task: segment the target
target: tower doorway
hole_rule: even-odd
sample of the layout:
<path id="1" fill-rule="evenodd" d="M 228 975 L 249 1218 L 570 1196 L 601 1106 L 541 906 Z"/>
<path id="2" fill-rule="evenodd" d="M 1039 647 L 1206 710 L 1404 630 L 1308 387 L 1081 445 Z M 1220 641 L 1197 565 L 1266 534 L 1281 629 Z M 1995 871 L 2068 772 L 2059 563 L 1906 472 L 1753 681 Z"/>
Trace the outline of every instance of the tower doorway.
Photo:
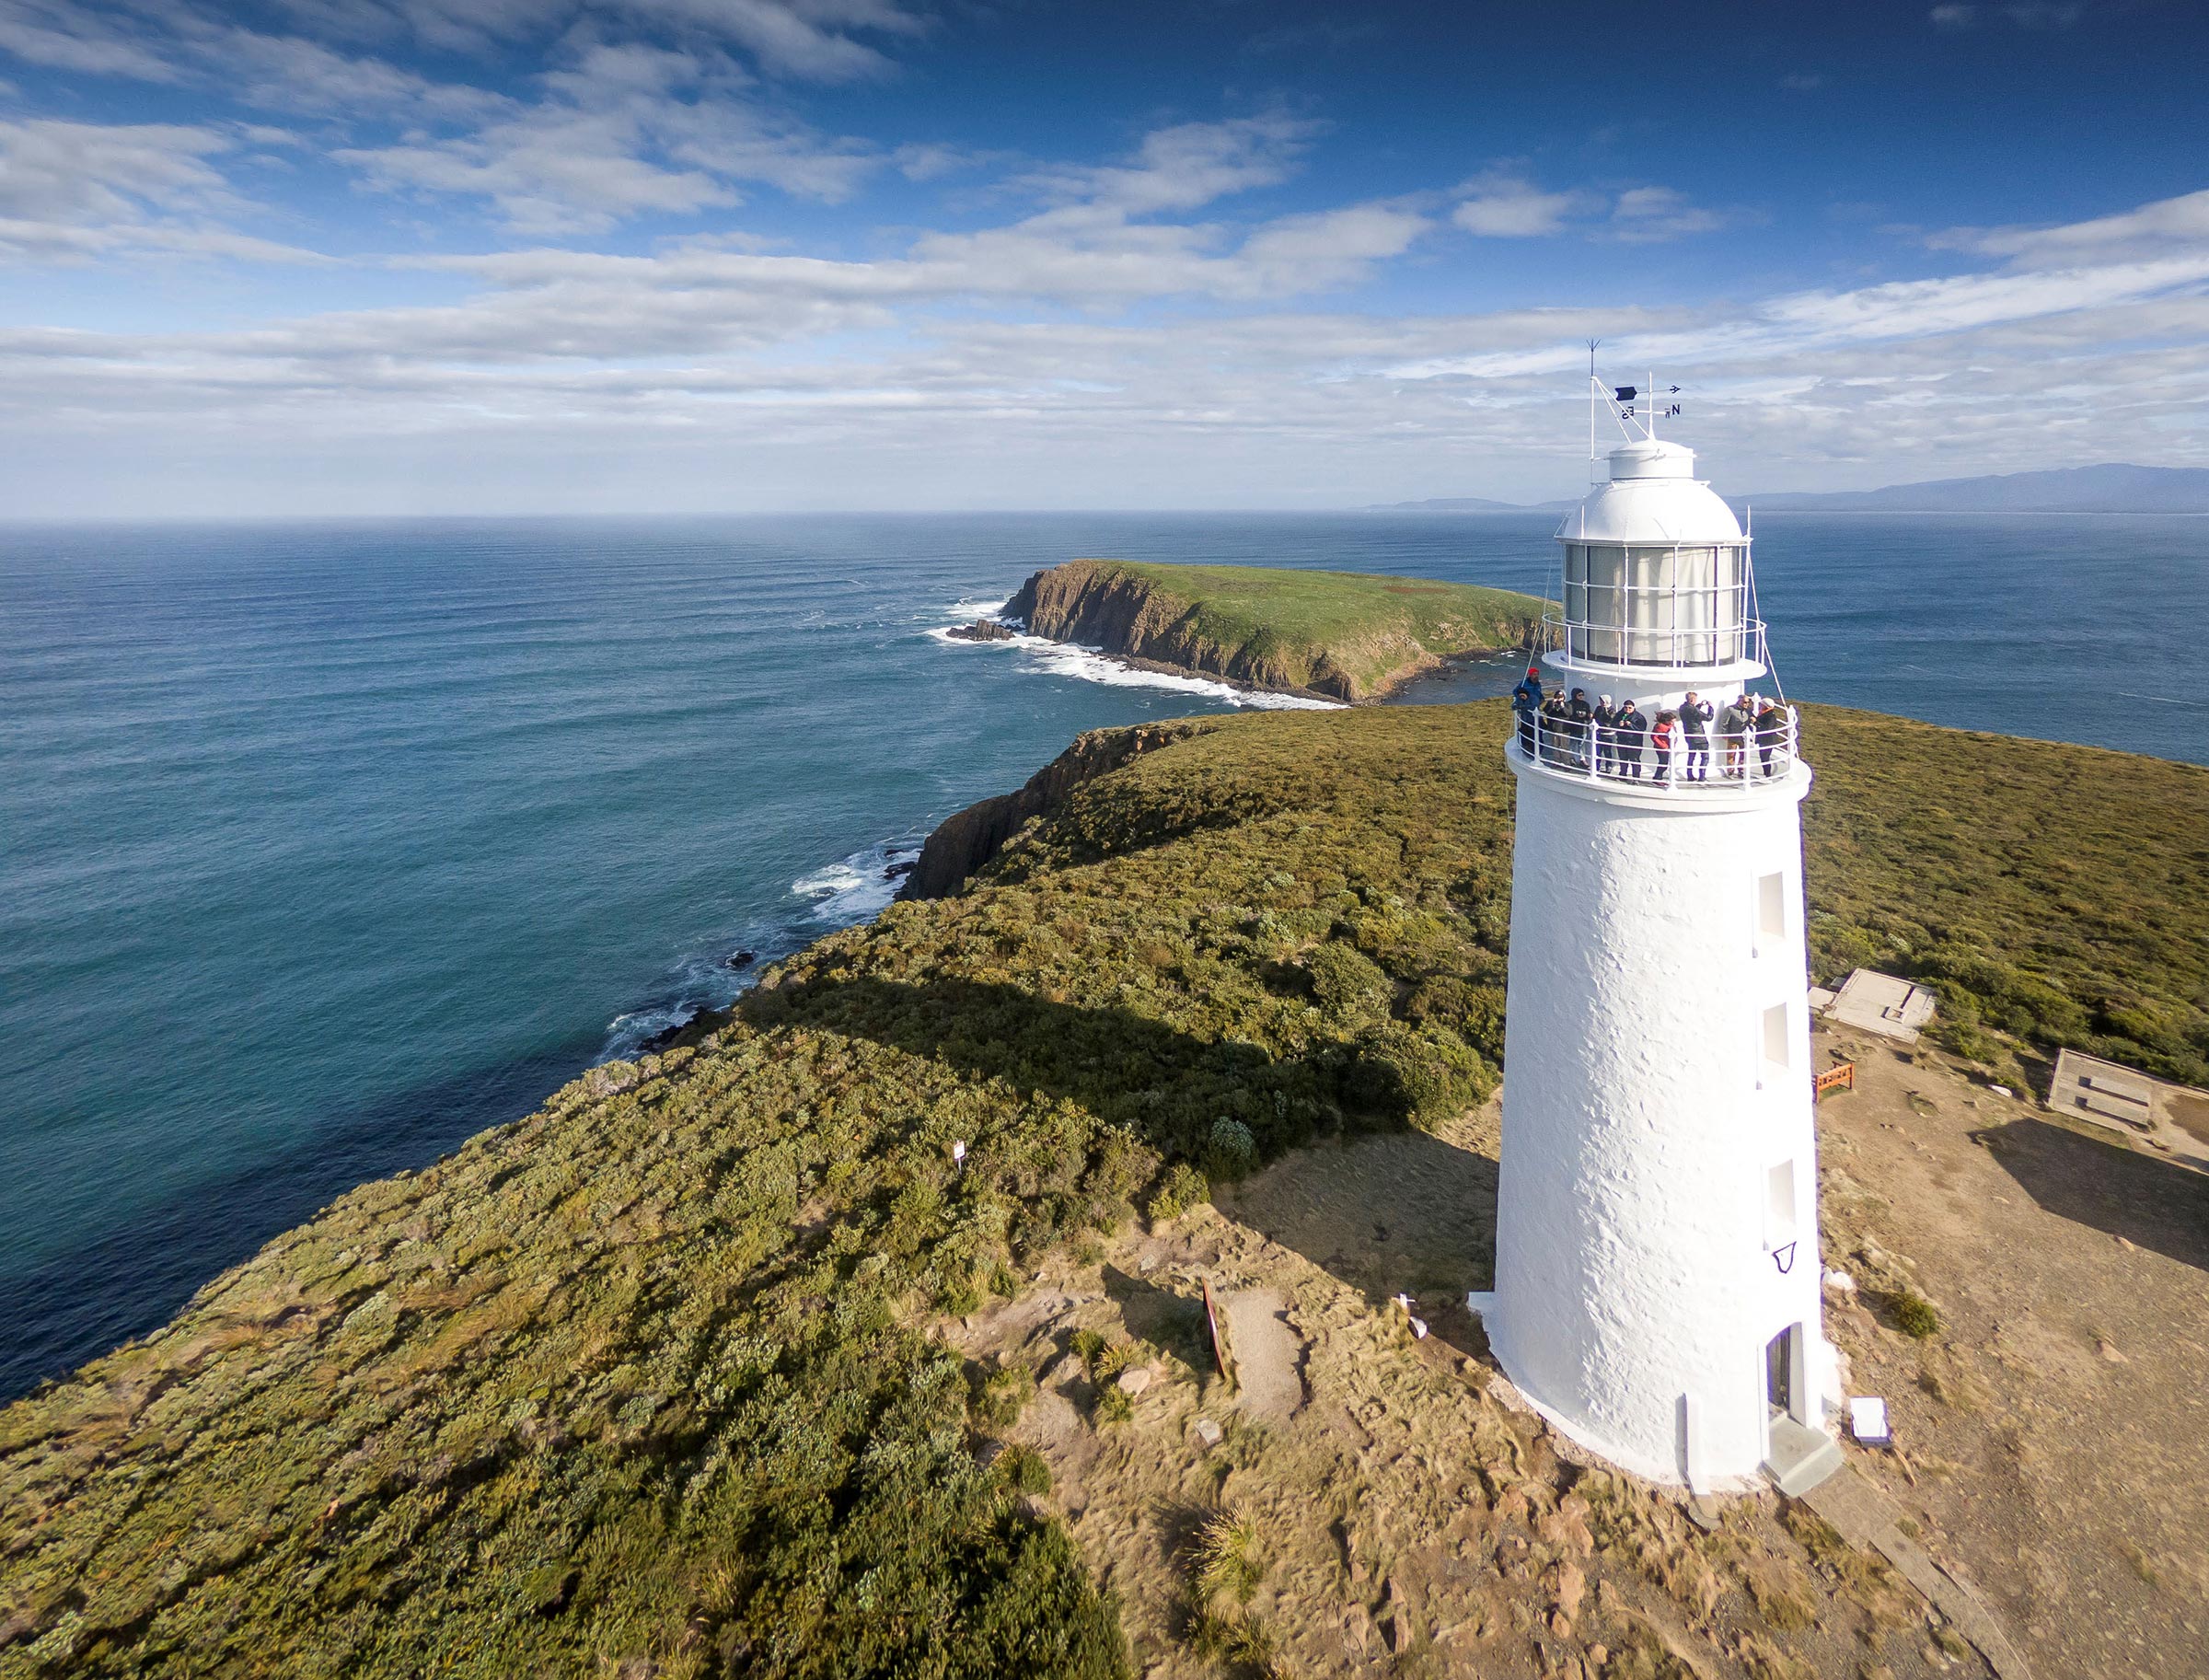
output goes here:
<path id="1" fill-rule="evenodd" d="M 1765 1362 L 1768 1407 L 1774 1416 L 1793 1415 L 1795 1411 L 1796 1342 L 1801 1327 L 1789 1326 L 1767 1343 Z"/>

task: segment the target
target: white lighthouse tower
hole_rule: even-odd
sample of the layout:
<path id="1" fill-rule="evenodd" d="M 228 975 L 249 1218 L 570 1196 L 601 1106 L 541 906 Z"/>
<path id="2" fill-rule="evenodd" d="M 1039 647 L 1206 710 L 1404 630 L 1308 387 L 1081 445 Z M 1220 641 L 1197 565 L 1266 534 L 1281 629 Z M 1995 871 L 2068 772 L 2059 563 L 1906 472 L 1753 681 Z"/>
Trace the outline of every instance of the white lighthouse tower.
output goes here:
<path id="1" fill-rule="evenodd" d="M 1495 1293 L 1481 1307 L 1494 1353 L 1517 1388 L 1567 1435 L 1635 1474 L 1702 1490 L 1744 1487 L 1766 1465 L 1794 1491 L 1838 1460 L 1824 1422 L 1840 1403 L 1833 1352 L 1822 1335 L 1799 805 L 1810 784 L 1789 710 L 1766 710 L 1761 730 L 1729 744 L 1712 721 L 1706 779 L 1692 779 L 1688 761 L 1581 724 L 1522 717 L 1507 749 L 1517 795 Z M 1729 506 L 1693 473 L 1694 452 L 1630 422 L 1629 391 L 1613 405 L 1625 436 L 1601 481 L 1560 525 L 1563 589 L 1544 677 L 1591 703 L 1633 700 L 1652 726 L 1691 691 L 1719 713 L 1768 673 L 1745 533 Z"/>

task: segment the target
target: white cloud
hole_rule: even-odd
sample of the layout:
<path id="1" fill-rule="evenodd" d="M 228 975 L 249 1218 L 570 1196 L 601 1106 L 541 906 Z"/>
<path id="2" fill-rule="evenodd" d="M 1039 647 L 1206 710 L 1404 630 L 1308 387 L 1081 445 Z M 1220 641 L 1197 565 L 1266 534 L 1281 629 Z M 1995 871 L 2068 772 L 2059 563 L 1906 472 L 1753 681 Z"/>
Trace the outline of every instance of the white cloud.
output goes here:
<path id="1" fill-rule="evenodd" d="M 514 108 L 463 134 L 379 146 L 341 148 L 332 155 L 383 190 L 486 198 L 511 227 L 535 235 L 597 232 L 639 214 L 683 215 L 741 203 L 737 183 L 764 182 L 798 195 L 832 203 L 848 195 L 863 174 L 880 165 L 875 154 L 849 143 L 824 140 L 794 123 L 771 121 L 748 100 L 746 75 L 727 60 L 630 43 L 587 47 L 572 68 L 545 75 L 546 98 L 532 107 Z"/>
<path id="2" fill-rule="evenodd" d="M 2030 29 L 2058 29 L 2070 28 L 2084 15 L 2085 7 L 2079 4 L 2058 4 L 2046 0 L 2026 0 L 2026 3 L 2006 6 L 2005 14 L 2019 27 Z"/>
<path id="3" fill-rule="evenodd" d="M 808 80 L 839 82 L 877 78 L 891 73 L 892 62 L 878 50 L 855 38 L 859 32 L 910 36 L 922 29 L 919 18 L 885 0 L 630 0 L 630 10 L 662 17 L 723 37 L 754 54 L 767 70 Z"/>
<path id="4" fill-rule="evenodd" d="M 80 0 L 0 0 L 0 50 L 60 68 L 201 86 L 252 109 L 343 119 L 350 133 L 318 144 L 379 191 L 485 200 L 507 225 L 532 235 L 592 233 L 637 215 L 688 215 L 740 203 L 742 187 L 758 182 L 819 202 L 839 202 L 886 161 L 875 146 L 815 133 L 761 97 L 753 73 L 836 82 L 887 74 L 890 62 L 867 41 L 905 41 L 924 32 L 924 20 L 893 0 L 287 0 L 295 35 L 250 29 L 208 0 L 138 0 L 124 18 Z M 447 52 L 504 57 L 532 42 L 565 64 L 517 98 L 423 75 L 362 47 L 403 48 L 416 41 Z M 949 152 L 912 151 L 902 161 L 919 175 L 946 165 Z"/>
<path id="5" fill-rule="evenodd" d="M 402 45 L 411 41 L 446 53 L 488 56 L 515 44 L 589 39 L 607 28 L 663 44 L 742 51 L 766 74 L 828 84 L 877 78 L 894 73 L 893 60 L 864 38 L 907 40 L 926 32 L 926 19 L 890 0 L 286 0 L 285 9 L 316 43 Z M 293 37 L 260 37 L 214 0 L 146 0 L 121 13 L 80 0 L 0 0 L 0 48 L 30 63 L 75 71 L 159 82 L 228 80 L 238 51 L 268 58 L 256 39 L 282 42 L 324 91 L 337 92 L 328 64 L 308 64 L 310 41 Z M 374 58 L 357 61 L 363 83 L 419 81 Z"/>
<path id="6" fill-rule="evenodd" d="M 1095 168 L 1047 169 L 1031 174 L 1021 184 L 1048 198 L 1084 204 L 1103 215 L 1135 216 L 1198 208 L 1232 194 L 1287 180 L 1311 140 L 1324 130 L 1322 124 L 1277 113 L 1215 122 L 1190 122 L 1155 131 L 1145 137 L 1134 159 L 1125 164 Z"/>
<path id="7" fill-rule="evenodd" d="M 1657 242 L 1714 231 L 1726 226 L 1727 217 L 1716 211 L 1693 204 L 1684 194 L 1669 187 L 1650 186 L 1623 191 L 1613 204 L 1609 225 L 1610 237 L 1626 242 Z"/>
<path id="8" fill-rule="evenodd" d="M 313 252 L 238 232 L 224 223 L 250 210 L 211 160 L 237 149 L 245 136 L 201 126 L 163 124 L 106 125 L 48 120 L 0 121 L 0 259 L 34 262 L 83 261 L 103 257 L 150 253 L 252 261 L 320 262 Z"/>
<path id="9" fill-rule="evenodd" d="M 1977 11 L 1976 6 L 1969 4 L 1945 4 L 1933 6 L 1928 15 L 1929 19 L 1937 28 L 1954 30 L 1968 29 L 1973 25 Z"/>
<path id="10" fill-rule="evenodd" d="M 2209 190 L 2155 202 L 2120 214 L 2059 226 L 1949 229 L 1927 240 L 1936 249 L 1960 249 L 2007 257 L 2026 263 L 2064 262 L 2122 255 L 2150 257 L 2187 246 L 2209 243 Z"/>
<path id="11" fill-rule="evenodd" d="M 121 76 L 143 81 L 171 82 L 182 79 L 179 67 L 162 52 L 148 45 L 141 30 L 129 27 L 131 22 L 59 0 L 0 0 L 0 49 L 29 64 L 87 74 Z"/>
<path id="12" fill-rule="evenodd" d="M 375 57 L 351 57 L 306 39 L 263 34 L 232 28 L 202 43 L 209 57 L 220 61 L 235 82 L 235 98 L 257 109 L 279 111 L 394 113 L 426 121 L 478 120 L 509 104 L 500 96 L 463 84 L 438 83 Z"/>
<path id="13" fill-rule="evenodd" d="M 1372 264 L 1401 255 L 1432 225 L 1427 217 L 1395 203 L 1370 203 L 1326 212 L 1284 217 L 1262 226 L 1244 240 L 1234 261 L 1247 272 L 1251 295 L 1276 297 L 1347 289 L 1368 279 Z"/>
<path id="14" fill-rule="evenodd" d="M 0 121 L 0 213 L 13 217 L 78 224 L 134 220 L 148 209 L 201 210 L 234 205 L 226 179 L 205 160 L 230 148 L 232 140 L 213 129 L 184 125 L 105 125 L 50 120 Z"/>
<path id="15" fill-rule="evenodd" d="M 1587 191 L 1544 191 L 1520 176 L 1507 171 L 1490 171 L 1465 184 L 1460 191 L 1470 194 L 1456 205 L 1451 217 L 1456 226 L 1483 238 L 1521 238 L 1551 236 L 1564 231 L 1568 218 L 1581 216 L 1601 206 L 1601 198 Z"/>

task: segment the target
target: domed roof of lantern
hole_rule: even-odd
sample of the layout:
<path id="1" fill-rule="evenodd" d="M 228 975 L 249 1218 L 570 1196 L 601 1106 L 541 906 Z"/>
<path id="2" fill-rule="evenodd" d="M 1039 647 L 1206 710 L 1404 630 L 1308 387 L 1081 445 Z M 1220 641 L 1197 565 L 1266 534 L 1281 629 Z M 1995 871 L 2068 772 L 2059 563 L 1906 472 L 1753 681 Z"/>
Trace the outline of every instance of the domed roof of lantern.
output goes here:
<path id="1" fill-rule="evenodd" d="M 1733 511 L 1706 483 L 1693 478 L 1694 451 L 1674 442 L 1643 436 L 1609 451 L 1610 480 L 1596 486 L 1566 516 L 1556 533 L 1558 540 L 1657 545 L 1711 545 L 1741 543 L 1744 534 Z"/>

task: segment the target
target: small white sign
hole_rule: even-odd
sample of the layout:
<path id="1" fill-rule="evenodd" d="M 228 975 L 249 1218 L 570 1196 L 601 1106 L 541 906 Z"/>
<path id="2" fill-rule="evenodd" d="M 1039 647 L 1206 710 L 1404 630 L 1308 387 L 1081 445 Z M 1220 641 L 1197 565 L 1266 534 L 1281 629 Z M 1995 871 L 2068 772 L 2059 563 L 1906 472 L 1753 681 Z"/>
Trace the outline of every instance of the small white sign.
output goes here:
<path id="1" fill-rule="evenodd" d="M 1868 1446 L 1886 1447 L 1891 1444 L 1885 1400 L 1878 1397 L 1856 1397 L 1849 1400 L 1850 1431 L 1859 1443 Z"/>

